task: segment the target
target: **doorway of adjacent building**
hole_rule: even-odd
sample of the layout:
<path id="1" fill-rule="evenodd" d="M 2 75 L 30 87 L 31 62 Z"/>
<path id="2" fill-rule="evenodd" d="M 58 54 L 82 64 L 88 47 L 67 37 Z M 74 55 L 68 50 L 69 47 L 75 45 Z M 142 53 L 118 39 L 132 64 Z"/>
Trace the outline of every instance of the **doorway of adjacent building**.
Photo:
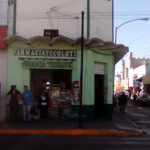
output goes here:
<path id="1" fill-rule="evenodd" d="M 104 116 L 104 75 L 95 74 L 95 103 L 94 105 L 95 109 L 94 113 L 96 114 L 94 114 L 96 118 Z"/>

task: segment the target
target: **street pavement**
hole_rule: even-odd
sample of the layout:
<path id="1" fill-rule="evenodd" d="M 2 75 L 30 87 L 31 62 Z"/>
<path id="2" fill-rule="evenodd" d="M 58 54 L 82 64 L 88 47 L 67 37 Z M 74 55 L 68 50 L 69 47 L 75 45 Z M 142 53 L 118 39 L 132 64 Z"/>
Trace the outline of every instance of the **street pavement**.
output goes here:
<path id="1" fill-rule="evenodd" d="M 69 130 L 78 129 L 78 121 L 69 120 L 61 119 L 43 119 L 35 121 L 34 121 L 30 123 L 18 122 L 1 122 L 0 125 L 0 132 L 5 129 L 13 130 L 17 129 L 22 130 L 20 129 L 26 130 L 24 129 L 37 130 L 66 130 L 71 129 Z M 138 127 L 137 129 L 134 123 L 133 123 L 124 116 L 126 115 L 120 114 L 116 108 L 113 114 L 113 119 L 109 121 L 100 121 L 102 120 L 88 121 L 84 120 L 83 123 L 83 129 L 87 129 L 90 130 L 95 129 L 103 131 L 115 131 L 122 132 L 120 131 L 132 133 L 138 132 Z"/>
<path id="2" fill-rule="evenodd" d="M 126 137 L 120 136 L 121 137 L 115 136 L 90 136 L 86 135 L 78 136 L 51 135 L 47 135 L 41 134 L 43 135 L 21 134 L 0 134 L 0 150 L 28 150 L 55 149 L 63 149 L 76 150 L 74 149 L 83 150 L 91 150 L 89 149 L 96 150 L 134 150 L 150 150 L 150 144 L 150 107 L 142 107 L 134 105 L 129 101 L 126 111 L 125 115 L 119 113 L 117 108 L 115 109 L 112 121 L 106 121 L 88 122 L 84 122 L 84 127 L 90 129 L 90 128 L 101 129 L 124 131 L 131 132 L 136 132 L 140 127 L 146 134 L 139 136 L 124 136 Z M 41 121 L 36 121 L 32 123 L 0 123 L 0 129 L 29 129 L 27 128 L 34 129 L 61 129 L 59 128 L 67 129 L 71 129 L 76 128 L 77 122 L 66 121 L 56 120 L 55 121 L 49 120 L 39 120 Z"/>
<path id="3" fill-rule="evenodd" d="M 72 150 L 120 150 L 149 150 L 150 148 L 150 138 L 128 137 L 109 137 L 89 136 L 61 136 L 43 135 L 1 135 L 0 138 L 0 149 L 3 150 L 50 150 L 67 150 L 65 149 Z"/>
<path id="4" fill-rule="evenodd" d="M 127 116 L 134 122 L 140 126 L 138 127 L 142 127 L 141 128 L 145 133 L 147 136 L 150 136 L 150 107 L 141 106 L 133 105 L 133 103 L 131 102 L 128 103 L 127 112 Z"/>

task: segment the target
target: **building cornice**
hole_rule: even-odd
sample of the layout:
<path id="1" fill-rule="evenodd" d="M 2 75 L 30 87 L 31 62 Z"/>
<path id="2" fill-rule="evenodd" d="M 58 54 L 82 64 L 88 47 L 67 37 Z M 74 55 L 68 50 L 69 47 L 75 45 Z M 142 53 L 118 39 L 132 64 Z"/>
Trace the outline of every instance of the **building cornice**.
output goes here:
<path id="1" fill-rule="evenodd" d="M 113 44 L 115 43 L 107 41 L 105 42 L 100 39 L 96 38 L 92 38 L 92 39 L 88 41 L 85 38 L 84 41 L 84 47 L 91 48 L 96 48 L 102 51 L 108 50 L 109 51 L 114 55 L 114 59 L 115 63 L 116 63 L 123 58 L 124 55 L 129 51 L 128 47 L 125 46 L 121 44 L 122 45 Z M 80 44 L 81 43 L 81 39 L 80 37 L 76 39 L 73 40 L 67 37 L 61 36 L 59 36 L 50 41 L 41 36 L 35 36 L 31 38 L 27 39 L 24 38 L 16 35 L 12 35 L 14 36 L 6 37 L 4 40 L 4 41 L 8 46 L 10 43 L 17 42 L 22 42 L 31 45 L 32 43 L 39 42 L 44 42 L 44 43 L 49 45 L 50 47 L 62 42 L 68 44 L 70 46 L 75 46 Z"/>

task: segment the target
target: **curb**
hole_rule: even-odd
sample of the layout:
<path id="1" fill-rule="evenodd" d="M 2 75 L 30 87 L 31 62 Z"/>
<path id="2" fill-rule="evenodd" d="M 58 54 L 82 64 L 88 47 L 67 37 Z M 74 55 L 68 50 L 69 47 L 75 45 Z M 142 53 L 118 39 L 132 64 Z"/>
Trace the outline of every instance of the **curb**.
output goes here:
<path id="1" fill-rule="evenodd" d="M 0 130 L 0 134 L 23 134 L 38 135 L 38 134 L 41 135 L 45 134 L 46 135 L 62 135 L 79 136 L 83 135 L 96 136 L 123 136 L 121 137 L 130 136 L 139 136 L 144 134 L 144 132 L 143 131 L 135 132 L 116 131 L 110 130 L 105 130 L 89 129 L 70 129 L 60 130 L 62 129 L 54 130 L 46 130 L 38 129 L 40 130 L 24 129 L 2 129 L 4 130 Z"/>

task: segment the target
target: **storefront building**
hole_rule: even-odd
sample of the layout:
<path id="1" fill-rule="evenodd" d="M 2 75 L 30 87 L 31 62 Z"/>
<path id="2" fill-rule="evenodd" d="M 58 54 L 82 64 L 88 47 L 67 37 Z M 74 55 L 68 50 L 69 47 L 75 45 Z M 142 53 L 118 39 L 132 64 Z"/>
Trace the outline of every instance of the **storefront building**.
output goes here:
<path id="1" fill-rule="evenodd" d="M 50 96 L 50 102 L 49 117 L 55 117 L 60 118 L 65 117 L 76 118 L 78 114 L 78 91 L 77 91 L 74 101 L 72 95 L 72 83 L 80 80 L 80 60 L 81 52 L 80 43 L 81 39 L 72 40 L 68 38 L 59 36 L 50 41 L 40 36 L 34 37 L 26 40 L 21 37 L 17 36 L 12 36 L 5 39 L 5 41 L 8 47 L 8 64 L 7 87 L 8 91 L 12 85 L 16 85 L 18 90 L 22 93 L 24 85 L 29 86 L 31 90 L 34 94 L 36 101 L 38 101 L 38 95 L 41 89 L 43 82 L 45 82 Z M 122 45 L 116 45 L 111 42 L 104 42 L 99 39 L 95 38 L 87 42 L 85 39 L 84 53 L 83 76 L 83 115 L 87 120 L 96 119 L 112 119 L 113 93 L 114 65 L 114 64 L 122 58 L 125 53 L 126 55 L 128 48 Z"/>

